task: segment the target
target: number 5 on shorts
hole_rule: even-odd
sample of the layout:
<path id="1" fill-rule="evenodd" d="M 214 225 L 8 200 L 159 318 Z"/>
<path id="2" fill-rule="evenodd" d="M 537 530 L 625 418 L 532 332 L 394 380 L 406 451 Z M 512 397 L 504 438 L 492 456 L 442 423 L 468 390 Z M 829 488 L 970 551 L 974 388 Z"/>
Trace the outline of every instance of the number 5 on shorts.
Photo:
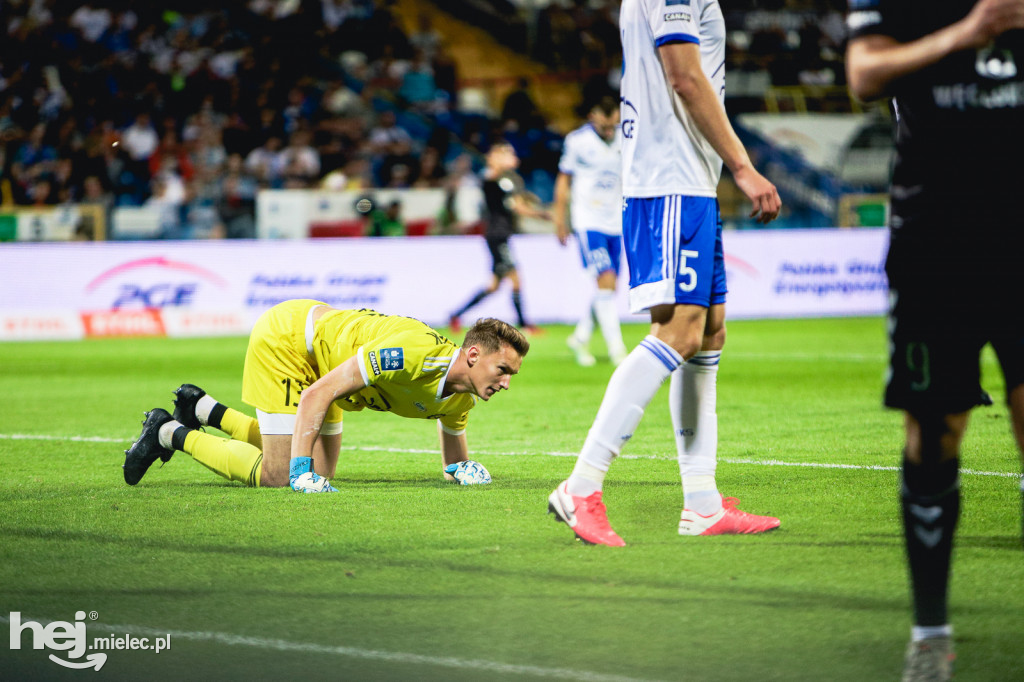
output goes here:
<path id="1" fill-rule="evenodd" d="M 700 255 L 697 251 L 687 250 L 680 250 L 680 265 L 677 277 L 680 279 L 685 276 L 688 281 L 684 282 L 680 281 L 678 285 L 680 289 L 685 292 L 693 291 L 697 285 L 697 273 L 695 269 L 686 264 L 686 258 L 696 258 Z"/>

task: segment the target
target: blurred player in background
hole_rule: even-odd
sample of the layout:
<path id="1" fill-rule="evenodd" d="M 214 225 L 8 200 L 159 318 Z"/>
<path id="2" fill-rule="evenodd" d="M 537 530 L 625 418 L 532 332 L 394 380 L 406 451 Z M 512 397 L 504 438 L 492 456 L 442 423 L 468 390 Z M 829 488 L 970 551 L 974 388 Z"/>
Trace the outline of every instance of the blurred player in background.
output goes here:
<path id="1" fill-rule="evenodd" d="M 528 197 L 521 177 L 515 172 L 519 165 L 519 160 L 512 145 L 505 142 L 495 143 L 487 154 L 482 186 L 486 207 L 485 230 L 484 236 L 492 259 L 492 276 L 488 285 L 476 293 L 460 308 L 451 315 L 449 325 L 454 334 L 462 329 L 460 317 L 497 290 L 502 280 L 508 279 L 512 286 L 512 300 L 516 313 L 519 327 L 533 333 L 539 332 L 538 328 L 528 323 L 524 315 L 519 274 L 509 246 L 509 239 L 518 229 L 518 217 L 551 218 L 547 212 L 535 207 Z"/>
<path id="2" fill-rule="evenodd" d="M 509 387 L 510 377 L 518 372 L 530 344 L 513 326 L 492 318 L 481 320 L 467 331 L 462 348 L 418 320 L 367 310 L 338 310 L 314 300 L 292 300 L 273 307 L 259 318 L 250 336 L 242 379 L 242 400 L 256 408 L 257 420 L 223 405 L 192 384 L 177 388 L 174 415 L 157 408 L 148 413 L 139 439 L 127 450 L 123 474 L 128 485 L 135 485 L 158 458 L 166 462 L 179 449 L 223 477 L 253 486 L 278 487 L 288 485 L 300 492 L 334 492 L 327 480 L 334 476 L 341 443 L 343 412 L 367 409 L 390 412 L 403 417 L 437 420 L 445 478 L 465 483 L 466 468 L 487 474 L 480 464 L 469 462 L 465 431 L 470 408 Z M 198 430 L 210 425 L 230 435 L 228 440 Z"/>
<path id="3" fill-rule="evenodd" d="M 616 369 L 571 475 L 549 495 L 549 509 L 587 543 L 621 546 L 625 544 L 610 526 L 601 493 L 608 468 L 641 421 L 645 408 L 664 381 L 671 376 L 670 405 L 684 493 L 684 507 L 678 529 L 681 536 L 764 532 L 779 527 L 779 519 L 738 511 L 734 499 L 721 497 L 715 480 L 717 447 L 716 380 L 719 360 L 725 340 L 725 274 L 720 221 L 716 192 L 723 160 L 753 207 L 751 214 L 764 224 L 776 218 L 782 206 L 776 187 L 755 170 L 724 111 L 725 25 L 719 4 L 709 0 L 624 0 L 619 15 L 625 67 L 620 90 L 623 140 L 623 231 L 630 273 L 630 301 L 633 312 L 650 311 L 651 332 Z"/>
<path id="4" fill-rule="evenodd" d="M 929 0 L 851 0 L 848 23 L 851 33 L 847 54 L 848 82 L 853 93 L 862 100 L 892 95 L 896 119 L 896 157 L 892 175 L 890 244 L 886 266 L 890 289 L 890 366 L 884 404 L 904 411 L 905 437 L 901 494 L 905 540 L 914 605 L 914 621 L 903 680 L 948 680 L 952 674 L 952 629 L 946 613 L 953 539 L 959 514 L 959 451 L 972 407 L 991 401 L 980 385 L 980 350 L 991 342 L 1002 368 L 1017 444 L 1024 452 L 1024 317 L 1015 298 L 1007 300 L 1001 294 L 1021 291 L 1021 257 L 1024 252 L 1024 232 L 1018 199 L 1024 183 L 1024 96 L 1024 0 L 937 1 Z"/>
<path id="5" fill-rule="evenodd" d="M 591 366 L 596 362 L 589 349 L 595 317 L 604 337 L 611 361 L 617 365 L 624 359 L 628 352 L 623 342 L 616 304 L 616 286 L 622 248 L 621 191 L 621 135 L 619 129 L 620 116 L 618 99 L 606 95 L 589 111 L 588 123 L 566 135 L 556 180 L 553 216 L 558 240 L 563 246 L 568 242 L 570 222 L 579 244 L 584 266 L 597 281 L 597 290 L 567 342 L 573 350 L 580 365 Z"/>

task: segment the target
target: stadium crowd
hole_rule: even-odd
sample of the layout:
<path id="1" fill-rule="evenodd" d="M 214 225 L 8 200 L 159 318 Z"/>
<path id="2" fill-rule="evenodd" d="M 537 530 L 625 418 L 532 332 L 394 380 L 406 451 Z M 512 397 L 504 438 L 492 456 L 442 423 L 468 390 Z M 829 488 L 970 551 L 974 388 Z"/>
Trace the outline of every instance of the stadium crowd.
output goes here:
<path id="1" fill-rule="evenodd" d="M 28 1 L 0 3 L 0 24 L 5 32 L 0 51 L 0 199 L 5 206 L 47 206 L 69 201 L 114 206 L 153 206 L 161 212 L 164 237 L 215 236 L 252 236 L 254 199 L 259 188 L 350 187 L 439 187 L 465 179 L 465 160 L 455 162 L 462 150 L 451 146 L 452 131 L 438 124 L 450 114 L 457 80 L 454 65 L 427 21 L 408 36 L 395 20 L 389 1 L 355 0 L 249 1 L 210 9 L 197 1 L 181 2 L 174 11 L 117 0 L 96 2 Z M 400 117 L 418 124 L 412 132 L 404 127 Z"/>
<path id="2" fill-rule="evenodd" d="M 260 188 L 452 187 L 475 180 L 472 171 L 495 136 L 501 134 L 517 148 L 528 187 L 548 200 L 563 131 L 551 130 L 525 79 L 506 97 L 500 111 L 491 116 L 459 112 L 459 70 L 426 13 L 406 32 L 397 19 L 393 0 L 238 0 L 212 8 L 194 0 L 179 1 L 173 10 L 121 0 L 13 0 L 0 6 L 0 205 L 43 206 L 70 202 L 114 206 L 149 206 L 159 213 L 162 237 L 253 237 L 255 197 Z M 802 0 L 748 0 L 730 24 L 743 28 L 729 35 L 735 70 L 770 74 L 771 82 L 835 82 L 843 76 L 835 61 L 841 37 L 833 28 L 841 3 L 828 2 L 826 11 Z M 585 95 L 618 85 L 617 1 L 553 0 L 540 10 L 515 12 L 529 24 L 530 52 L 557 71 L 578 75 Z"/>

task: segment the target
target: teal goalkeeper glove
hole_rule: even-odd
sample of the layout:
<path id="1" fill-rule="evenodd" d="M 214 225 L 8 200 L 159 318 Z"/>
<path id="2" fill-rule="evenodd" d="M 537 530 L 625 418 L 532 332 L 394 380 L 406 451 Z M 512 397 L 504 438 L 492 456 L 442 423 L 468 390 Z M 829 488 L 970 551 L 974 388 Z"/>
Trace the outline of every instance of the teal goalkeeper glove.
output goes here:
<path id="1" fill-rule="evenodd" d="M 460 485 L 488 484 L 492 481 L 491 476 L 485 467 L 481 463 L 470 460 L 460 462 L 447 465 L 444 469 L 445 473 L 451 474 Z"/>
<path id="2" fill-rule="evenodd" d="M 331 485 L 327 479 L 318 475 L 312 471 L 312 459 L 308 457 L 295 457 L 290 460 L 289 482 L 292 489 L 297 492 L 309 493 L 338 492 L 338 490 Z"/>

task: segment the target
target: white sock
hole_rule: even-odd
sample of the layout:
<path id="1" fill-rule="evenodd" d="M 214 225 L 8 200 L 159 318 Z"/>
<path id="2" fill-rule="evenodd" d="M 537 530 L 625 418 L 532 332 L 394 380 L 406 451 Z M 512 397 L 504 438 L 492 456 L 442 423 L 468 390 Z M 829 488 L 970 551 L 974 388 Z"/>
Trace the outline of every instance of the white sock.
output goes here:
<path id="1" fill-rule="evenodd" d="M 684 508 L 693 511 L 702 516 L 711 516 L 719 512 L 723 508 L 721 495 L 718 490 L 714 476 L 691 476 L 683 476 L 684 502 Z"/>
<path id="2" fill-rule="evenodd" d="M 175 430 L 183 425 L 181 423 L 175 420 L 171 420 L 160 426 L 158 434 L 159 445 L 169 450 L 174 450 L 172 443 L 172 437 Z"/>
<path id="3" fill-rule="evenodd" d="M 204 394 L 201 398 L 198 399 L 195 409 L 195 415 L 202 425 L 208 425 L 208 419 L 213 408 L 218 404 L 217 400 L 213 398 L 208 394 Z"/>
<path id="4" fill-rule="evenodd" d="M 716 408 L 718 363 L 721 355 L 721 351 L 699 351 L 679 369 L 673 372 L 670 390 L 670 410 L 672 417 L 683 489 L 685 508 L 706 516 L 721 510 L 721 498 L 715 482 L 717 459 L 718 429 Z"/>
<path id="5" fill-rule="evenodd" d="M 585 313 L 581 316 L 573 332 L 573 336 L 583 345 L 588 344 L 592 336 L 594 327 L 593 314 L 593 302 L 588 302 Z"/>
<path id="6" fill-rule="evenodd" d="M 603 470 L 588 464 L 581 456 L 577 460 L 573 470 L 567 482 L 567 490 L 571 496 L 587 497 L 603 488 L 603 481 L 608 469 Z"/>
<path id="7" fill-rule="evenodd" d="M 606 289 L 598 289 L 594 299 L 593 306 L 594 313 L 610 354 L 624 354 L 625 349 L 616 304 L 616 291 Z"/>
<path id="8" fill-rule="evenodd" d="M 579 460 L 583 460 L 587 465 L 600 471 L 607 472 L 611 462 L 631 436 L 642 418 L 645 408 L 664 381 L 683 360 L 676 351 L 653 335 L 649 335 L 637 346 L 617 368 L 610 379 L 601 405 L 579 455 Z M 569 493 L 579 495 L 573 490 L 583 490 L 594 483 L 584 483 L 574 469 L 573 475 L 569 477 Z"/>
<path id="9" fill-rule="evenodd" d="M 912 640 L 916 642 L 929 639 L 944 637 L 952 637 L 953 633 L 953 629 L 951 623 L 938 626 L 922 626 L 914 625 L 912 628 Z"/>

